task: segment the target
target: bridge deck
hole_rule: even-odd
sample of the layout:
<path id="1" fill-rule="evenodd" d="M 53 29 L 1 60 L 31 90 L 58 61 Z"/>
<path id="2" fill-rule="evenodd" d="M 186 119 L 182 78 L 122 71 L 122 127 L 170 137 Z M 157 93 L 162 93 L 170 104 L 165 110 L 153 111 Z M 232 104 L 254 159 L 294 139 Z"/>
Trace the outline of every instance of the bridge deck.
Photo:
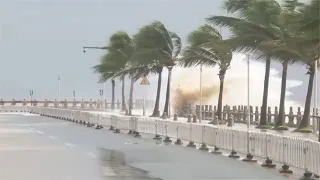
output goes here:
<path id="1" fill-rule="evenodd" d="M 135 177 L 136 180 L 144 179 L 149 180 L 158 178 L 163 180 L 170 179 L 200 180 L 215 179 L 254 179 L 258 180 L 268 179 L 279 180 L 288 178 L 282 176 L 275 170 L 268 170 L 255 165 L 220 156 L 216 156 L 195 150 L 172 146 L 166 146 L 156 143 L 153 140 L 143 139 L 138 140 L 123 134 L 115 134 L 105 130 L 99 131 L 81 126 L 62 121 L 36 116 L 32 116 L 1 115 L 0 120 L 0 169 L 1 179 L 27 180 L 42 179 L 57 179 L 66 180 L 70 179 L 85 180 L 100 180 L 105 179 L 118 180 L 127 175 Z"/>

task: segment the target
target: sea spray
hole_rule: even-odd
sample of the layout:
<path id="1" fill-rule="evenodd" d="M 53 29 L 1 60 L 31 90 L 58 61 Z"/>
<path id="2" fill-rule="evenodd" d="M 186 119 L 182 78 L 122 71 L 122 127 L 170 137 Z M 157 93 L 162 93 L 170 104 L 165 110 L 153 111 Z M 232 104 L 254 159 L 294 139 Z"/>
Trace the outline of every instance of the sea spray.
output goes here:
<path id="1" fill-rule="evenodd" d="M 171 109 L 177 108 L 182 106 L 186 103 L 193 105 L 200 104 L 200 67 L 185 68 L 175 67 L 173 71 L 171 89 Z M 232 60 L 231 66 L 227 71 L 225 78 L 223 98 L 223 105 L 247 105 L 247 57 L 243 54 L 237 54 L 235 53 Z M 262 101 L 264 80 L 265 67 L 265 63 L 251 58 L 250 63 L 250 105 L 255 106 L 261 106 Z M 202 75 L 202 92 L 203 104 L 217 105 L 219 92 L 219 88 L 218 67 L 204 67 Z M 270 74 L 268 100 L 268 106 L 272 107 L 279 106 L 281 83 L 281 73 L 272 68 Z M 287 85 L 286 100 L 285 104 L 286 108 L 286 112 L 289 112 L 289 108 L 290 106 L 294 107 L 294 112 L 298 106 L 302 107 L 304 106 L 290 99 L 291 95 L 290 89 L 302 85 L 301 81 L 287 79 Z M 167 80 L 167 70 L 164 70 L 163 75 L 163 79 L 161 91 L 161 111 L 165 100 L 165 96 Z M 148 92 L 149 98 L 155 97 L 157 77 L 150 77 L 154 87 L 150 87 Z"/>

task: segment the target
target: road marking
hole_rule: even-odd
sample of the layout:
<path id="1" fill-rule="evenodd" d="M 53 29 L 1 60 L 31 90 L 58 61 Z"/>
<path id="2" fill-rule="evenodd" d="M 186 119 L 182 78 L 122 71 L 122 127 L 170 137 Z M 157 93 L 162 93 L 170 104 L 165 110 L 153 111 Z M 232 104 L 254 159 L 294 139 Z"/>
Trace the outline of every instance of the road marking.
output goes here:
<path id="1" fill-rule="evenodd" d="M 109 175 L 109 177 L 112 176 L 116 176 L 117 175 L 111 167 L 105 166 L 102 168 L 103 175 L 108 177 Z"/>
<path id="2" fill-rule="evenodd" d="M 37 130 L 36 132 L 39 134 L 44 134 L 44 132 Z"/>
<path id="3" fill-rule="evenodd" d="M 17 147 L 11 146 L 13 147 L 6 146 L 8 147 L 0 147 L 0 152 L 3 151 L 28 151 L 26 150 L 32 151 L 39 150 L 41 151 L 50 150 L 54 151 L 64 149 L 60 147 L 23 147 L 15 146 Z"/>
<path id="4" fill-rule="evenodd" d="M 86 154 L 90 157 L 95 159 L 96 157 L 96 155 L 94 153 L 90 152 L 89 152 Z"/>
<path id="5" fill-rule="evenodd" d="M 49 136 L 50 139 L 56 140 L 57 138 L 53 136 Z"/>
<path id="6" fill-rule="evenodd" d="M 75 147 L 76 145 L 68 143 L 64 143 L 65 146 L 71 147 Z"/>

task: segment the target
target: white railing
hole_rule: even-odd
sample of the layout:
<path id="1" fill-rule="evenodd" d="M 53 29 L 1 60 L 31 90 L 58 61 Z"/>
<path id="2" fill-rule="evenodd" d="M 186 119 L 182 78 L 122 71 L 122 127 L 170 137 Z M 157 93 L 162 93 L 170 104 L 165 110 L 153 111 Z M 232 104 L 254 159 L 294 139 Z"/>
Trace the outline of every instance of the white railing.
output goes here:
<path id="1" fill-rule="evenodd" d="M 249 152 L 256 157 L 269 158 L 280 163 L 299 168 L 308 170 L 313 173 L 319 175 L 320 173 L 320 143 L 315 141 L 300 138 L 285 136 L 262 132 L 236 130 L 225 127 L 213 127 L 213 126 L 188 123 L 175 122 L 164 120 L 160 120 L 156 118 L 140 117 L 134 117 L 119 115 L 115 115 L 99 114 L 79 111 L 79 110 L 62 109 L 33 107 L 29 107 L 28 110 L 39 114 L 73 120 L 83 121 L 104 126 L 112 126 L 115 128 L 122 130 L 130 130 L 142 133 L 157 134 L 187 141 L 192 141 L 196 143 L 205 143 L 206 145 L 232 151 L 233 150 L 239 153 L 247 154 Z M 248 148 L 248 142 L 249 144 L 249 151 Z"/>
<path id="2" fill-rule="evenodd" d="M 30 111 L 29 107 L 25 106 L 6 106 L 0 105 L 0 113 L 7 113 L 22 112 L 28 112 Z"/>

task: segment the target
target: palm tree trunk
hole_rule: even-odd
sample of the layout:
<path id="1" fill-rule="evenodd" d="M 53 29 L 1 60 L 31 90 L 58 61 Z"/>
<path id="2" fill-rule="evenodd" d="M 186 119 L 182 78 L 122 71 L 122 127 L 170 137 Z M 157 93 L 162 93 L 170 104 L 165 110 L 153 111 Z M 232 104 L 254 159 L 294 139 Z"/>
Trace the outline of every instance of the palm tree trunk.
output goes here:
<path id="1" fill-rule="evenodd" d="M 222 105 L 223 95 L 224 79 L 224 73 L 220 78 L 220 83 L 219 92 L 218 101 L 218 105 L 217 112 L 218 120 L 223 120 L 221 119 L 222 117 Z"/>
<path id="2" fill-rule="evenodd" d="M 129 115 L 132 115 L 133 103 L 133 95 L 134 83 L 134 81 L 135 83 L 134 78 L 131 78 L 130 88 L 129 97 Z"/>
<path id="3" fill-rule="evenodd" d="M 284 113 L 285 105 L 286 87 L 287 76 L 288 62 L 289 61 L 284 61 L 282 65 L 283 65 L 282 76 L 281 85 L 280 102 L 279 109 L 279 113 L 275 123 L 275 127 L 283 126 L 285 122 L 285 111 Z"/>
<path id="4" fill-rule="evenodd" d="M 315 74 L 315 69 L 314 65 L 308 70 L 310 71 L 309 78 L 308 88 L 306 98 L 304 109 L 304 113 L 301 121 L 297 129 L 300 129 L 308 127 L 309 125 L 310 116 L 311 102 L 313 87 L 314 78 Z"/>
<path id="5" fill-rule="evenodd" d="M 127 110 L 125 96 L 125 77 L 123 76 L 121 77 L 122 85 L 122 100 L 121 107 L 121 111 L 126 111 Z"/>
<path id="6" fill-rule="evenodd" d="M 160 68 L 158 72 L 158 81 L 156 99 L 155 106 L 153 112 L 154 113 L 150 116 L 153 117 L 159 117 L 160 115 L 159 109 L 160 97 L 161 88 L 162 74 L 162 68 Z"/>
<path id="7" fill-rule="evenodd" d="M 163 114 L 169 115 L 169 109 L 170 93 L 170 87 L 171 81 L 172 71 L 172 67 L 168 67 L 168 79 L 166 92 L 166 96 L 164 109 L 162 117 L 163 116 L 165 115 Z"/>
<path id="8" fill-rule="evenodd" d="M 261 111 L 260 121 L 259 126 L 267 125 L 268 124 L 267 119 L 267 105 L 268 97 L 269 79 L 270 74 L 271 58 L 269 57 L 267 57 L 266 62 L 265 74 L 264 83 L 263 97 Z"/>
<path id="9" fill-rule="evenodd" d="M 112 84 L 112 96 L 111 109 L 114 110 L 115 106 L 115 81 L 113 78 L 111 82 Z"/>

